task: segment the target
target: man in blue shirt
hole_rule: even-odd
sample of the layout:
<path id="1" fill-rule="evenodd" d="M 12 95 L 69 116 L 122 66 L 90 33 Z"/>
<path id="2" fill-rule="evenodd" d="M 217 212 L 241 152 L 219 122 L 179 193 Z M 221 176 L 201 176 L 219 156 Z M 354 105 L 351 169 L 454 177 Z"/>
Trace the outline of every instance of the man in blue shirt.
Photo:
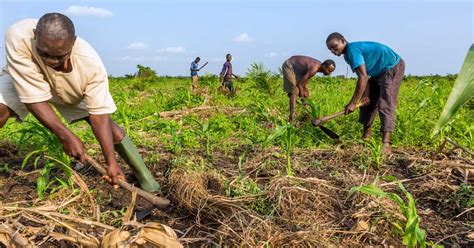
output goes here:
<path id="1" fill-rule="evenodd" d="M 190 68 L 192 80 L 191 89 L 194 92 L 196 90 L 198 82 L 198 74 L 197 72 L 201 69 L 197 67 L 200 60 L 200 57 L 196 57 L 196 58 L 191 64 Z"/>
<path id="2" fill-rule="evenodd" d="M 390 134 L 394 131 L 395 113 L 400 85 L 404 75 L 405 67 L 404 61 L 389 47 L 380 43 L 374 42 L 348 42 L 340 33 L 334 32 L 327 37 L 326 44 L 328 48 L 334 55 L 339 56 L 344 55 L 344 59 L 351 67 L 358 77 L 356 88 L 351 101 L 346 105 L 345 110 L 346 114 L 353 112 L 358 101 L 363 97 L 368 97 L 370 102 L 367 106 L 361 107 L 360 112 L 359 122 L 364 125 L 363 140 L 370 139 L 372 133 L 371 128 L 377 112 L 379 113 L 381 122 L 381 130 L 383 134 L 382 140 L 383 144 L 382 151 L 385 154 L 391 154 L 390 141 Z"/>

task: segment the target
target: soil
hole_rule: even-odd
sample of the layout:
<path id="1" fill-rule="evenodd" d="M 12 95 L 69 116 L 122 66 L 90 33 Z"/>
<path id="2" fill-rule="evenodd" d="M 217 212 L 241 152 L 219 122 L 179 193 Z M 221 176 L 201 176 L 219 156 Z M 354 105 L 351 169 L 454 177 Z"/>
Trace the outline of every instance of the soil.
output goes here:
<path id="1" fill-rule="evenodd" d="M 431 158 L 431 153 L 410 148 L 404 149 L 394 149 L 394 154 L 385 161 L 385 165 L 381 168 L 369 167 L 359 168 L 361 159 L 366 155 L 362 146 L 356 145 L 345 149 L 326 150 L 318 149 L 295 150 L 292 161 L 295 178 L 310 179 L 318 179 L 337 189 L 332 196 L 337 203 L 331 211 L 331 227 L 337 229 L 331 238 L 333 244 L 340 245 L 346 244 L 371 245 L 392 244 L 401 245 L 401 238 L 390 234 L 380 237 L 373 234 L 380 234 L 382 230 L 353 234 L 354 226 L 361 220 L 354 217 L 357 211 L 361 212 L 364 204 L 376 198 L 365 198 L 360 194 L 348 201 L 347 192 L 351 187 L 371 183 L 379 176 L 393 175 L 399 180 L 407 180 L 402 184 L 415 196 L 418 213 L 421 218 L 421 227 L 427 231 L 427 239 L 448 246 L 474 246 L 474 241 L 469 239 L 468 235 L 473 233 L 474 219 L 474 211 L 463 212 L 468 208 L 461 204 L 463 196 L 458 197 L 461 185 L 468 183 L 451 172 L 450 168 L 414 162 L 412 158 Z M 174 197 L 174 189 L 168 183 L 167 174 L 173 167 L 173 160 L 178 156 L 160 147 L 155 150 L 140 149 L 144 158 L 151 154 L 160 153 L 160 161 L 148 165 L 162 186 L 163 196 L 172 200 L 170 206 L 162 210 L 154 209 L 142 222 L 150 221 L 163 223 L 173 228 L 183 243 L 190 246 L 207 246 L 219 244 L 230 245 L 242 245 L 234 240 L 221 240 L 215 230 L 220 230 L 222 224 L 214 219 L 197 219 L 196 212 L 191 209 L 184 209 Z M 265 188 L 277 177 L 282 177 L 285 173 L 286 160 L 279 148 L 257 149 L 250 147 L 244 147 L 229 153 L 215 150 L 212 157 L 193 151 L 183 151 L 185 157 L 194 158 L 197 164 L 203 159 L 214 166 L 216 173 L 225 178 L 234 179 L 239 173 L 239 156 L 245 153 L 241 169 L 248 177 L 258 183 L 261 188 Z M 8 170 L 3 169 L 0 174 L 0 204 L 19 202 L 37 202 L 36 179 L 38 172 L 30 166 L 21 171 L 22 158 L 14 145 L 0 143 L 0 169 L 4 164 L 8 164 Z M 127 208 L 131 200 L 131 194 L 121 189 L 114 190 L 102 180 L 100 175 L 91 167 L 87 166 L 77 171 L 92 191 L 103 212 Z M 210 180 L 205 186 L 211 195 L 224 196 L 225 191 L 220 180 Z M 383 221 L 390 219 L 379 215 L 381 211 L 374 211 L 365 220 L 379 228 L 384 225 Z M 275 221 L 277 227 L 295 232 L 304 231 L 305 225 L 294 225 L 290 222 Z M 136 212 L 151 206 L 144 199 L 137 199 Z M 47 241 L 42 246 L 68 247 L 65 242 Z M 130 182 L 137 183 L 127 166 L 123 166 Z M 401 193 L 395 184 L 382 188 L 387 191 Z M 275 217 L 283 218 L 281 210 Z M 96 160 L 103 162 L 99 155 Z M 378 206 L 379 210 L 384 206 Z"/>

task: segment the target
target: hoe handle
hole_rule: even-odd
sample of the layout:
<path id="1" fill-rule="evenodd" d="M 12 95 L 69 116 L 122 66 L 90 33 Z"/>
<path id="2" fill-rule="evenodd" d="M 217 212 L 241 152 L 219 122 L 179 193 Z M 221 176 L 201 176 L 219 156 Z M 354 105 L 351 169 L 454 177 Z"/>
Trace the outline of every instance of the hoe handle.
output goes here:
<path id="1" fill-rule="evenodd" d="M 337 117 L 345 114 L 345 111 L 343 110 L 327 116 L 315 120 L 312 122 L 316 125 L 320 125 L 324 123 Z M 356 106 L 356 108 L 363 107 L 361 106 L 366 106 L 371 101 L 367 98 L 363 98 Z"/>
<path id="2" fill-rule="evenodd" d="M 118 181 L 118 185 L 123 188 L 131 192 L 135 191 L 136 190 L 138 195 L 140 196 L 151 203 L 155 206 L 160 209 L 162 209 L 168 206 L 170 202 L 168 199 L 156 196 L 157 195 L 152 194 L 134 186 L 123 180 L 119 179 Z M 86 159 L 88 163 L 89 163 L 101 174 L 106 176 L 107 172 L 105 168 L 92 158 L 87 155 L 86 154 Z"/>

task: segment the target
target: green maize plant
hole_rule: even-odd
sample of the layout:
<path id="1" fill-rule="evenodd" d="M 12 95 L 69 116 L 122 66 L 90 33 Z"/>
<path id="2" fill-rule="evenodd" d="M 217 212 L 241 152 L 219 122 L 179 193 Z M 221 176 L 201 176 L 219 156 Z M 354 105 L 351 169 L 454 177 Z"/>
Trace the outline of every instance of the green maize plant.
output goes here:
<path id="1" fill-rule="evenodd" d="M 196 123 L 199 127 L 197 130 L 198 134 L 201 138 L 205 140 L 206 154 L 209 156 L 211 156 L 211 135 L 209 127 L 209 122 L 200 122 L 200 121 L 195 119 L 191 119 L 192 121 Z"/>
<path id="2" fill-rule="evenodd" d="M 279 138 L 281 143 L 283 144 L 285 151 L 286 163 L 287 161 L 286 167 L 286 171 L 288 176 L 293 176 L 292 166 L 291 159 L 291 153 L 293 146 L 294 127 L 290 124 L 284 124 L 286 125 L 281 125 L 276 128 L 267 138 L 264 144 L 267 145 L 271 143 L 275 139 Z"/>
<path id="3" fill-rule="evenodd" d="M 32 146 L 34 150 L 27 154 L 22 163 L 21 168 L 23 169 L 27 166 L 29 161 L 33 160 L 33 165 L 36 170 L 41 164 L 40 175 L 37 179 L 37 192 L 39 197 L 43 199 L 45 192 L 49 189 L 51 189 L 51 193 L 61 188 L 73 186 L 72 175 L 72 170 L 70 166 L 71 161 L 68 155 L 63 150 L 62 145 L 55 135 L 50 132 L 47 128 L 36 122 L 25 121 L 25 127 L 19 131 L 21 133 L 20 142 L 22 145 L 21 150 L 26 145 Z M 53 172 L 58 170 L 65 174 L 65 178 L 58 175 L 51 179 Z"/>
<path id="4" fill-rule="evenodd" d="M 375 165 L 376 168 L 379 169 L 383 163 L 384 161 L 384 157 L 382 153 L 382 144 L 372 137 L 370 141 L 371 142 L 365 142 L 370 151 L 370 158 L 371 164 Z"/>
<path id="5" fill-rule="evenodd" d="M 458 76 L 441 115 L 433 131 L 432 136 L 436 135 L 454 116 L 458 112 L 462 105 L 472 98 L 474 95 L 474 43 L 470 48 L 466 56 L 464 63 Z"/>
<path id="6" fill-rule="evenodd" d="M 312 119 L 316 119 L 320 117 L 320 106 L 317 104 L 316 104 L 314 100 L 308 100 L 307 103 L 309 107 L 309 109 L 306 108 L 306 110 L 310 115 Z"/>
<path id="7" fill-rule="evenodd" d="M 395 227 L 398 232 L 403 236 L 403 244 L 409 247 L 415 247 L 419 244 L 419 247 L 426 247 L 426 234 L 425 230 L 419 227 L 420 221 L 417 211 L 414 198 L 412 194 L 406 190 L 402 183 L 398 182 L 397 184 L 404 194 L 407 201 L 406 203 L 399 195 L 392 193 L 388 193 L 384 191 L 378 187 L 374 184 L 355 187 L 352 187 L 349 192 L 349 196 L 353 195 L 357 191 L 364 193 L 364 194 L 376 196 L 390 199 L 392 201 L 398 205 L 401 213 L 406 220 L 404 224 L 402 220 L 396 223 L 392 223 Z M 393 180 L 397 180 L 393 177 L 389 177 Z"/>

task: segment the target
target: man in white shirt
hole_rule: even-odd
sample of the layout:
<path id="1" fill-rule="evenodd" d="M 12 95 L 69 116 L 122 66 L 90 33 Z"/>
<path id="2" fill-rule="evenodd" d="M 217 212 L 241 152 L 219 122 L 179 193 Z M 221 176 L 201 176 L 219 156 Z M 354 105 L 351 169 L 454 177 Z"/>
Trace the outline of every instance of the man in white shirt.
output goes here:
<path id="1" fill-rule="evenodd" d="M 151 192 L 159 190 L 159 186 L 144 163 L 134 145 L 125 133 L 109 116 L 116 108 L 109 90 L 108 77 L 104 66 L 98 54 L 87 42 L 75 35 L 74 25 L 68 17 L 58 13 L 47 13 L 38 20 L 32 19 L 22 20 L 14 24 L 7 30 L 5 41 L 7 64 L 0 77 L 0 127 L 3 127 L 11 116 L 23 121 L 29 111 L 46 127 L 54 133 L 62 143 L 64 152 L 85 163 L 85 147 L 81 140 L 62 123 L 51 107 L 52 104 L 68 122 L 86 120 L 92 128 L 93 132 L 100 144 L 107 164 L 107 181 L 116 187 L 119 178 L 125 181 L 125 176 L 115 157 L 115 150 L 130 165 L 144 190 Z"/>

